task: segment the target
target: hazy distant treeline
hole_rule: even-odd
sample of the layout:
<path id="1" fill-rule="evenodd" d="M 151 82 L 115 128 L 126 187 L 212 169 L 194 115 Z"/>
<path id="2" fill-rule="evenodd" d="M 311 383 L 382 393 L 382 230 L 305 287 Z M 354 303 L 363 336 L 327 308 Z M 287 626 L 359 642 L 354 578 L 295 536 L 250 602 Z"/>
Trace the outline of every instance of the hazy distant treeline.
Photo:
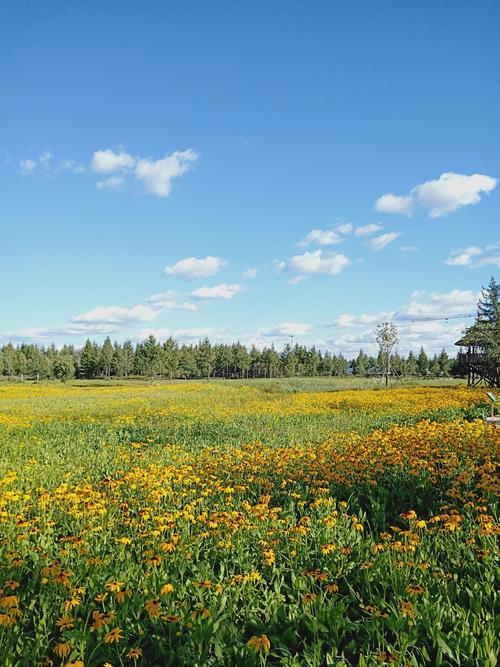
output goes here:
<path id="1" fill-rule="evenodd" d="M 260 349 L 253 346 L 249 349 L 238 342 L 231 344 L 211 344 L 207 338 L 194 345 L 179 344 L 172 337 L 161 343 L 152 336 L 135 346 L 129 340 L 122 344 L 114 343 L 108 338 L 101 344 L 88 340 L 81 349 L 66 345 L 60 349 L 29 344 L 15 346 L 8 344 L 0 348 L 0 374 L 11 379 L 47 379 L 56 378 L 64 381 L 74 377 L 87 379 L 137 376 L 146 378 L 195 379 L 212 377 L 229 378 L 271 378 L 301 376 L 345 376 L 351 374 L 364 377 L 381 373 L 383 364 L 379 358 L 367 355 L 361 349 L 356 358 L 350 359 L 302 345 L 286 346 L 281 353 L 272 346 Z M 416 355 L 411 352 L 405 357 L 395 353 L 391 358 L 392 373 L 401 376 L 433 376 L 446 377 L 458 371 L 456 361 L 450 358 L 444 350 L 430 359 L 423 349 Z"/>

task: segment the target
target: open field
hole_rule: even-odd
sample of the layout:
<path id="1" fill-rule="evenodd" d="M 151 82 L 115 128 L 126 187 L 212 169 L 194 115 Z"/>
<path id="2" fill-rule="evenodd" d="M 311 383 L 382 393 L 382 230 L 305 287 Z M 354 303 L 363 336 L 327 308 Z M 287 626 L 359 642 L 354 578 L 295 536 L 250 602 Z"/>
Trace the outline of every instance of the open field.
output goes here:
<path id="1" fill-rule="evenodd" d="M 352 381 L 316 378 L 278 381 L 187 382 L 168 385 L 79 383 L 75 386 L 1 383 L 0 392 L 0 660 L 1 666 L 68 665 L 75 667 L 193 665 L 495 665 L 500 648 L 495 627 L 497 560 L 498 430 L 485 431 L 481 417 L 485 393 L 461 385 L 356 390 Z"/>

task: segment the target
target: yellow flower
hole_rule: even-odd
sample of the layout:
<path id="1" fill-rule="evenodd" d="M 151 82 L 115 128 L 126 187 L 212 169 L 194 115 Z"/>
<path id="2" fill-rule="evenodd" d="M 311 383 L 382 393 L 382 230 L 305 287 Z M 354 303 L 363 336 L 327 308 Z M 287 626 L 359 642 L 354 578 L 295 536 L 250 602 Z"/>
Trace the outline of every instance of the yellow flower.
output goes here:
<path id="1" fill-rule="evenodd" d="M 267 636 L 264 634 L 260 636 L 253 636 L 248 640 L 247 644 L 253 648 L 255 652 L 262 652 L 266 653 L 270 651 L 271 644 Z"/>
<path id="2" fill-rule="evenodd" d="M 136 659 L 141 657 L 143 652 L 142 653 L 142 649 L 138 647 L 134 647 L 134 648 L 129 649 L 126 655 L 129 659 L 133 659 L 136 660 Z"/>
<path id="3" fill-rule="evenodd" d="M 167 595 L 173 592 L 174 590 L 174 586 L 170 583 L 166 583 L 161 587 L 160 592 L 161 595 Z"/>
<path id="4" fill-rule="evenodd" d="M 120 592 L 124 587 L 125 586 L 124 582 L 116 581 L 111 581 L 106 584 L 106 589 L 111 592 L 116 593 Z"/>
<path id="5" fill-rule="evenodd" d="M 72 597 L 66 600 L 63 605 L 66 612 L 80 605 L 81 603 L 81 598 L 78 596 L 72 596 Z"/>
<path id="6" fill-rule="evenodd" d="M 304 595 L 303 595 L 302 599 L 305 604 L 316 601 L 317 597 L 318 596 L 314 593 L 308 593 Z"/>
<path id="7" fill-rule="evenodd" d="M 62 631 L 66 629 L 70 629 L 74 627 L 74 622 L 70 617 L 66 616 L 61 616 L 56 622 L 56 626 Z"/>
<path id="8" fill-rule="evenodd" d="M 123 637 L 123 631 L 118 627 L 111 630 L 104 635 L 104 642 L 107 643 L 118 643 Z"/>

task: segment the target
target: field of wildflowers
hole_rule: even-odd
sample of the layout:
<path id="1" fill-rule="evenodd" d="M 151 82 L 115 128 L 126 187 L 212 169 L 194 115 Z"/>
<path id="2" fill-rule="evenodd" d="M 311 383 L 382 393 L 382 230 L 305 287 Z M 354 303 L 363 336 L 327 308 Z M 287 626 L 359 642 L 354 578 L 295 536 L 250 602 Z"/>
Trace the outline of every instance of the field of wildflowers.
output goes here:
<path id="1" fill-rule="evenodd" d="M 85 387 L 1 385 L 0 394 L 0 665 L 7 667 L 59 666 L 78 667 L 207 665 L 338 665 L 495 665 L 500 648 L 495 622 L 498 570 L 496 504 L 498 497 L 498 430 L 485 428 L 479 418 L 484 393 L 460 387 L 321 392 L 281 392 L 254 385 L 189 383 L 160 386 Z"/>

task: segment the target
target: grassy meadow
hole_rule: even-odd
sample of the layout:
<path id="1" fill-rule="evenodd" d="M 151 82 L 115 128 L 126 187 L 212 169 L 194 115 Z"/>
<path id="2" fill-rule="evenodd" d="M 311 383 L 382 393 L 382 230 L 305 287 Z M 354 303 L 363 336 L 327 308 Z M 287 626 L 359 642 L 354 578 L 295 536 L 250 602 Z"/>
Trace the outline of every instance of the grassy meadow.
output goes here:
<path id="1" fill-rule="evenodd" d="M 130 383 L 0 384 L 0 664 L 5 667 L 60 666 L 74 667 L 256 665 L 312 666 L 331 665 L 495 665 L 500 648 L 495 625 L 498 581 L 497 522 L 499 431 L 483 428 L 484 393 L 450 381 L 439 386 L 399 386 L 384 390 L 379 382 L 312 378 L 274 381 L 178 382 L 170 385 Z"/>

